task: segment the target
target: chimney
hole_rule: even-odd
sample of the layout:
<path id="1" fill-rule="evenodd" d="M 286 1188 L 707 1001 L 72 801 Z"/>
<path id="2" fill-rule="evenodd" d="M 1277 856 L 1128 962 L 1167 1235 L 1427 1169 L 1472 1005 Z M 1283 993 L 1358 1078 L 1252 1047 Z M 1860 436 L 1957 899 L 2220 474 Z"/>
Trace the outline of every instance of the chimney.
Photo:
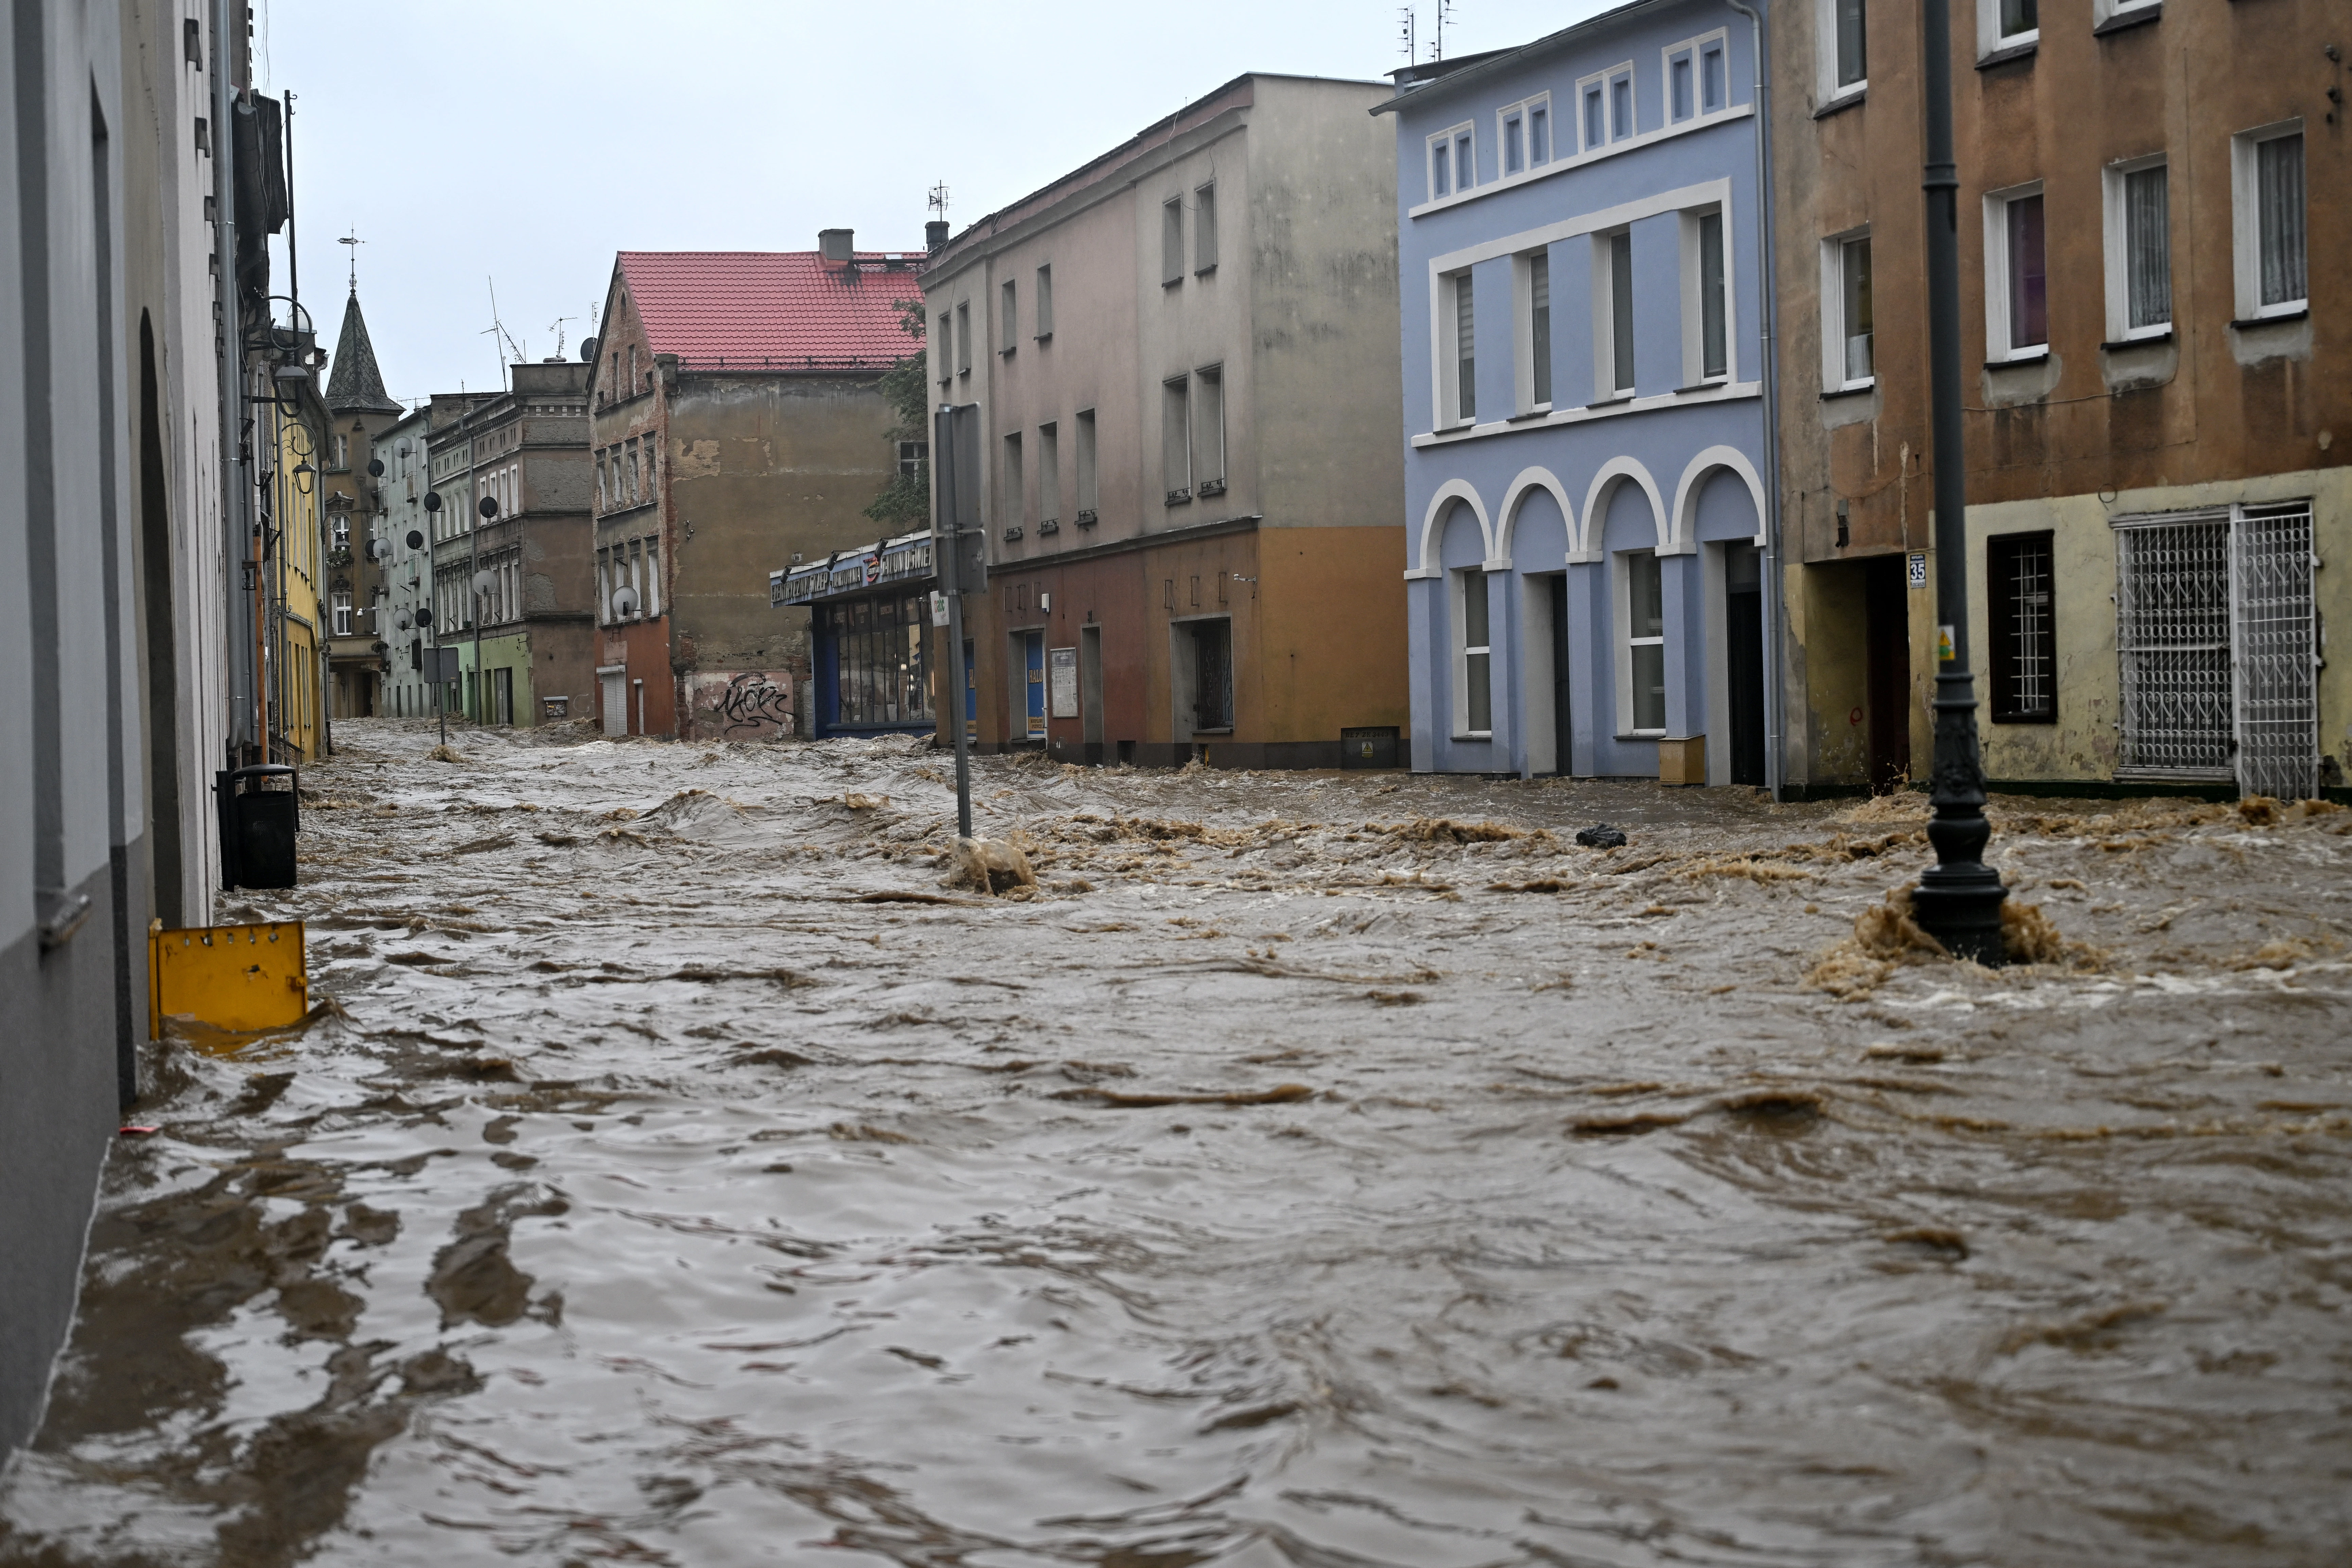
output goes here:
<path id="1" fill-rule="evenodd" d="M 926 227 L 927 252 L 934 254 L 942 249 L 948 241 L 950 233 L 950 225 L 944 218 L 927 221 Z"/>
<path id="2" fill-rule="evenodd" d="M 835 265 L 846 265 L 854 259 L 854 230 L 847 228 L 829 228 L 819 231 L 819 254 L 825 263 Z"/>

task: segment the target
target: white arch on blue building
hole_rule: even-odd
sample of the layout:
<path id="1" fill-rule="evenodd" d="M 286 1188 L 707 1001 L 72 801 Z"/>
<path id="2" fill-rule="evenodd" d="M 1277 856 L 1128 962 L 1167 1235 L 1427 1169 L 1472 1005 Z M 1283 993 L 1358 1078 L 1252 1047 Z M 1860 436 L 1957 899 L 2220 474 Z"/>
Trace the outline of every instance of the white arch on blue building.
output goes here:
<path id="1" fill-rule="evenodd" d="M 1507 569 L 1512 559 L 1513 537 L 1523 501 L 1531 491 L 1540 489 L 1549 494 L 1559 507 L 1566 526 L 1570 554 L 1575 552 L 1579 539 L 1578 514 L 1562 482 L 1547 468 L 1533 466 L 1522 469 L 1510 482 L 1497 512 L 1503 521 L 1492 552 L 1500 569 Z"/>
<path id="2" fill-rule="evenodd" d="M 1668 531 L 1668 514 L 1660 489 L 1648 468 L 1637 459 L 1621 455 L 1602 464 L 1591 481 L 1581 517 L 1582 525 L 1576 537 L 1576 558 L 1582 563 L 1599 563 L 1603 559 L 1602 541 L 1595 536 L 1596 526 L 1606 520 L 1609 505 L 1618 486 L 1628 482 L 1637 484 L 1648 499 L 1656 531 L 1658 552 L 1663 554 L 1675 552 Z"/>
<path id="3" fill-rule="evenodd" d="M 1496 553 L 1494 527 L 1475 486 L 1458 478 L 1446 480 L 1433 495 L 1423 522 L 1416 566 L 1407 573 L 1408 577 L 1441 578 L 1443 574 L 1441 553 L 1442 528 L 1455 501 L 1468 505 L 1481 531 L 1484 559 L 1492 559 Z"/>
<path id="4" fill-rule="evenodd" d="M 1686 551 L 1696 543 L 1698 500 L 1708 478 L 1717 469 L 1727 469 L 1738 475 L 1748 487 L 1759 523 L 1767 510 L 1763 482 L 1750 459 L 1735 447 L 1717 445 L 1698 452 L 1685 468 L 1678 482 L 1671 513 L 1671 537 L 1676 551 Z M 1764 542 L 1760 531 L 1754 542 L 1760 547 Z"/>

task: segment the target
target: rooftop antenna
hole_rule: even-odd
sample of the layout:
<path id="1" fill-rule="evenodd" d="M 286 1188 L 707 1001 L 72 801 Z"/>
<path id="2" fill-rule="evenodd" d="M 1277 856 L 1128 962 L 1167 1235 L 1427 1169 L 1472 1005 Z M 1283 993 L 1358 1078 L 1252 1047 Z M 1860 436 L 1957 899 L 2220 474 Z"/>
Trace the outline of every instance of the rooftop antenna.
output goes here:
<path id="1" fill-rule="evenodd" d="M 1432 60 L 1442 61 L 1444 58 L 1444 39 L 1446 22 L 1451 19 L 1454 0 L 1436 0 L 1435 35 Z"/>
<path id="2" fill-rule="evenodd" d="M 496 301 L 494 279 L 487 279 L 493 314 L 493 325 L 482 335 L 494 335 L 498 344 L 503 345 L 500 349 L 502 384 L 510 352 L 512 363 L 523 363 L 527 357 L 503 326 Z"/>
<path id="3" fill-rule="evenodd" d="M 561 359 L 564 352 L 565 341 L 564 324 L 572 321 L 582 319 L 578 317 L 566 316 L 558 318 L 556 321 L 551 324 L 550 330 L 556 333 L 557 339 L 554 353 L 556 358 Z"/>
<path id="4" fill-rule="evenodd" d="M 1399 6 L 1400 22 L 1398 33 L 1402 53 L 1409 66 L 1418 62 L 1417 30 L 1417 17 L 1412 5 Z"/>
<path id="5" fill-rule="evenodd" d="M 356 261 L 357 247 L 364 242 L 358 237 L 354 227 L 336 242 L 350 248 L 350 288 L 352 294 L 356 293 Z"/>
<path id="6" fill-rule="evenodd" d="M 944 182 L 940 182 L 932 186 L 928 194 L 928 207 L 942 221 L 947 219 L 950 197 L 949 185 Z"/>

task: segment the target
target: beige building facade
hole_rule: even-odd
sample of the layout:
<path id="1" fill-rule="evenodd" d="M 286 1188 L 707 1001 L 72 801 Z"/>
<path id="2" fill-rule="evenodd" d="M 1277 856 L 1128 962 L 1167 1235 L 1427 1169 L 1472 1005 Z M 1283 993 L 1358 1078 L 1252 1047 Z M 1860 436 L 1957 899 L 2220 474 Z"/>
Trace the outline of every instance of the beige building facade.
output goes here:
<path id="1" fill-rule="evenodd" d="M 983 749 L 1041 746 L 1068 761 L 1335 767 L 1346 760 L 1400 763 L 1408 712 L 1405 681 L 1394 153 L 1389 127 L 1367 112 L 1389 94 L 1386 85 L 1255 74 L 1239 78 L 1040 191 L 971 225 L 935 251 L 922 276 L 934 403 L 976 407 L 989 584 L 965 595 L 964 720 Z"/>

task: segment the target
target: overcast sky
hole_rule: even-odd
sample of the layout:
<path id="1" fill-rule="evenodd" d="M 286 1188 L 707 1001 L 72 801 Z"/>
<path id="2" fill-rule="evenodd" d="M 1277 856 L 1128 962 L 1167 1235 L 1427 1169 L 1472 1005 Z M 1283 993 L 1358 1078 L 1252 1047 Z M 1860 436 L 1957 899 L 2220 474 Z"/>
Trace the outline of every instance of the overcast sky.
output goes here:
<path id="1" fill-rule="evenodd" d="M 334 240 L 355 231 L 361 299 L 389 393 L 403 400 L 499 384 L 489 284 L 507 331 L 531 359 L 554 353 L 560 317 L 566 354 L 576 354 L 619 248 L 813 249 L 820 227 L 852 226 L 861 248 L 919 249 L 929 187 L 946 183 L 957 228 L 1045 184 L 1246 69 L 1374 79 L 1402 64 L 1396 0 L 1191 0 L 1173 7 L 1063 0 L 987 5 L 908 0 L 886 9 L 793 0 L 411 0 L 379 7 L 336 0 L 256 0 L 256 74 L 268 92 L 291 92 L 301 293 L 331 350 L 341 321 L 351 249 Z M 1521 43 L 1605 9 L 1614 0 L 1457 0 L 1444 36 L 1449 56 Z M 1437 0 L 1417 6 L 1425 57 Z"/>

